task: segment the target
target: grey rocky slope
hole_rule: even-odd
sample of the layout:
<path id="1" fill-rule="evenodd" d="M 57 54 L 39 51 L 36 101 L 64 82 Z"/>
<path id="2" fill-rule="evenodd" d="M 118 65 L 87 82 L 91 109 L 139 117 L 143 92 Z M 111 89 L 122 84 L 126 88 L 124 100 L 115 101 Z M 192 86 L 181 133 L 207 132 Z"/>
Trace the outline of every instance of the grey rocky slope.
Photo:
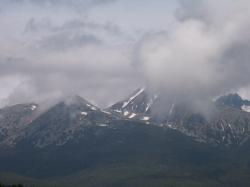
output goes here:
<path id="1" fill-rule="evenodd" d="M 24 139 L 30 139 L 32 144 L 37 147 L 42 147 L 50 145 L 63 145 L 72 139 L 83 135 L 84 128 L 88 126 L 92 126 L 105 127 L 109 125 L 109 121 L 116 118 L 110 113 L 102 110 L 78 96 L 71 96 L 56 104 L 48 109 L 43 111 L 39 111 L 39 105 L 35 104 L 21 104 L 10 107 L 3 108 L 0 112 L 0 131 L 1 135 L 0 142 L 0 146 L 12 147 Z"/>
<path id="2" fill-rule="evenodd" d="M 1 109 L 0 110 L 0 145 L 2 144 L 6 144 L 10 146 L 14 146 L 17 138 L 19 136 L 20 132 L 27 128 L 38 115 L 38 105 L 36 104 L 20 104 L 12 106 L 11 106 Z"/>
<path id="3" fill-rule="evenodd" d="M 96 126 L 101 128 L 109 126 L 111 120 L 115 119 L 111 114 L 102 110 L 91 104 L 82 98 L 78 96 L 74 96 L 60 102 L 51 108 L 46 112 L 38 117 L 25 131 L 25 138 L 29 137 L 34 145 L 38 147 L 44 147 L 50 145 L 63 145 L 70 141 L 70 140 L 79 138 L 84 135 L 85 128 L 89 126 Z"/>

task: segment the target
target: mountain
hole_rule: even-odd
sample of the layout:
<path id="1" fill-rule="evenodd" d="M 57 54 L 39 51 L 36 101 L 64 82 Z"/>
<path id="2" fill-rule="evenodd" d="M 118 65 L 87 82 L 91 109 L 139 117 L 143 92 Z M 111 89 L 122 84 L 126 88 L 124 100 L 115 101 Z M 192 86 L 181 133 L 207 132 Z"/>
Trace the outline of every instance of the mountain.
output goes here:
<path id="1" fill-rule="evenodd" d="M 110 113 L 100 109 L 78 96 L 72 96 L 61 101 L 44 111 L 33 117 L 32 112 L 38 109 L 37 105 L 17 105 L 11 110 L 8 108 L 1 109 L 6 113 L 5 117 L 17 117 L 11 120 L 11 124 L 16 133 L 12 133 L 6 134 L 6 140 L 13 139 L 15 140 L 11 143 L 4 141 L 0 144 L 1 148 L 0 159 L 1 171 L 14 171 L 18 173 L 24 173 L 28 175 L 33 175 L 37 176 L 50 175 L 60 168 L 58 164 L 62 166 L 60 175 L 65 172 L 74 171 L 78 168 L 85 168 L 85 160 L 83 164 L 79 164 L 80 160 L 85 158 L 89 151 L 88 148 L 100 136 L 109 129 L 115 129 L 114 122 L 119 119 Z M 66 162 L 75 163 L 70 168 L 64 169 Z M 9 124 L 3 122 L 2 126 L 9 125 Z M 23 128 L 15 129 L 16 125 Z M 51 173 L 47 171 L 51 169 Z"/>
<path id="2" fill-rule="evenodd" d="M 29 137 L 35 146 L 42 147 L 52 145 L 62 145 L 73 139 L 76 139 L 84 135 L 85 128 L 89 126 L 95 126 L 103 128 L 110 125 L 110 121 L 116 119 L 109 113 L 104 111 L 89 103 L 85 100 L 78 96 L 74 96 L 64 101 L 60 102 L 51 108 L 45 113 L 40 116 L 35 120 L 32 123 L 25 131 L 25 138 Z"/>
<path id="3" fill-rule="evenodd" d="M 14 105 L 13 110 L 9 110 L 8 108 L 4 109 L 7 118 L 11 117 L 13 121 L 10 121 L 13 129 L 19 133 L 14 135 L 16 141 L 22 142 L 25 139 L 29 139 L 30 143 L 37 147 L 42 147 L 50 145 L 62 145 L 68 142 L 68 141 L 84 134 L 84 128 L 92 125 L 93 126 L 105 127 L 109 125 L 110 121 L 115 118 L 108 112 L 102 110 L 91 104 L 79 96 L 71 96 L 53 106 L 43 113 L 39 115 L 31 117 L 32 112 L 35 110 L 37 105 L 25 106 L 27 105 L 15 106 Z M 12 133 L 8 133 L 9 139 L 13 139 Z M 21 126 L 17 130 L 16 126 Z M 6 128 L 10 125 L 5 124 Z M 22 106 L 24 107 L 19 110 L 18 109 Z M 4 144 L 5 142 L 1 143 Z"/>
<path id="4" fill-rule="evenodd" d="M 81 186 L 90 186 L 94 187 L 105 186 L 121 186 L 125 187 L 132 186 L 153 186 L 160 187 L 171 186 L 200 187 L 216 186 L 223 187 L 233 186 L 246 187 L 250 185 L 249 175 L 250 169 L 249 148 L 250 144 L 249 135 L 249 113 L 238 107 L 233 107 L 225 101 L 221 103 L 219 99 L 213 103 L 214 108 L 212 118 L 208 118 L 185 103 L 173 103 L 161 109 L 160 117 L 156 111 L 158 104 L 162 104 L 161 94 L 152 94 L 146 88 L 136 90 L 130 97 L 104 110 L 100 109 L 79 96 L 68 97 L 58 102 L 46 110 L 38 104 L 22 104 L 1 109 L 1 129 L 7 129 L 2 131 L 0 147 L 0 181 L 6 184 L 15 183 L 22 183 L 28 186 Z"/>
<path id="5" fill-rule="evenodd" d="M 250 137 L 250 114 L 248 108 L 250 105 L 250 101 L 244 100 L 237 94 L 230 94 L 219 98 L 214 102 L 209 103 L 212 107 L 211 114 L 207 116 L 197 110 L 193 109 L 192 105 L 185 103 L 178 103 L 174 102 L 164 105 L 159 113 L 159 108 L 164 102 L 164 95 L 150 93 L 147 89 L 143 88 L 144 89 L 139 89 L 128 98 L 111 106 L 108 110 L 128 119 L 147 121 L 156 125 L 174 129 L 194 138 L 198 141 L 210 143 L 214 145 L 241 145 Z"/>
<path id="6" fill-rule="evenodd" d="M 250 113 L 246 110 L 249 105 L 250 101 L 244 100 L 237 94 L 231 94 L 218 98 L 213 104 L 213 112 L 208 116 L 194 109 L 186 103 L 174 103 L 164 106 L 159 114 L 156 110 L 159 105 L 163 103 L 162 100 L 163 95 L 150 93 L 145 87 L 137 90 L 130 96 L 126 99 L 117 103 L 105 110 L 100 109 L 79 96 L 72 96 L 64 99 L 45 111 L 41 111 L 39 104 L 22 104 L 4 108 L 0 110 L 0 146 L 15 146 L 17 142 L 21 142 L 27 139 L 36 147 L 45 147 L 51 145 L 63 145 L 70 141 L 84 136 L 85 129 L 90 126 L 96 126 L 102 128 L 112 127 L 112 123 L 116 120 L 127 120 L 176 130 L 188 136 L 192 137 L 197 141 L 209 143 L 215 145 L 242 145 L 250 137 Z"/>
<path id="7" fill-rule="evenodd" d="M 167 165 L 178 165 L 187 159 L 193 162 L 200 162 L 204 163 L 209 161 L 202 156 L 198 160 L 194 160 L 195 157 L 215 150 L 209 146 L 204 147 L 199 143 L 181 133 L 169 129 L 147 124 L 143 121 L 134 120 L 127 120 L 122 117 L 118 117 L 91 104 L 79 96 L 73 96 L 59 102 L 48 109 L 31 120 L 25 122 L 19 132 L 15 137 L 15 144 L 8 146 L 8 144 L 1 148 L 0 157 L 0 172 L 12 172 L 32 177 L 43 178 L 64 176 L 87 169 L 103 166 L 108 168 L 115 164 L 129 166 L 137 165 L 141 167 L 146 164 L 152 165 L 156 162 L 162 163 L 167 162 Z M 27 111 L 32 114 L 32 111 L 39 109 L 34 107 L 39 105 L 27 105 Z M 16 116 L 19 112 L 19 110 L 11 110 L 11 115 Z M 194 158 L 192 147 L 198 150 Z M 186 154 L 186 159 L 180 156 Z M 182 146 L 188 147 L 184 150 Z M 9 110 L 7 108 L 2 110 Z"/>

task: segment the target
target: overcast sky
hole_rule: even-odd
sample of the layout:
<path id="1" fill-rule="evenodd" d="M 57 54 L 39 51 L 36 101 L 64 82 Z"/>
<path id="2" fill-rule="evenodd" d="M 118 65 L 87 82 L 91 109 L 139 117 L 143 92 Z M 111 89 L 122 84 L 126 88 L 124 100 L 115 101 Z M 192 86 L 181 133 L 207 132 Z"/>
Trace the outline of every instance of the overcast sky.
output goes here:
<path id="1" fill-rule="evenodd" d="M 74 94 L 79 94 L 91 102 L 101 107 L 105 107 L 125 97 L 137 88 L 146 85 L 153 89 L 182 96 L 186 92 L 191 97 L 211 97 L 232 91 L 241 90 L 245 97 L 249 96 L 250 68 L 250 36 L 249 32 L 250 26 L 250 2 L 246 0 L 189 0 L 70 0 L 0 0 L 0 105 L 32 101 L 39 102 L 52 98 L 56 98 Z"/>

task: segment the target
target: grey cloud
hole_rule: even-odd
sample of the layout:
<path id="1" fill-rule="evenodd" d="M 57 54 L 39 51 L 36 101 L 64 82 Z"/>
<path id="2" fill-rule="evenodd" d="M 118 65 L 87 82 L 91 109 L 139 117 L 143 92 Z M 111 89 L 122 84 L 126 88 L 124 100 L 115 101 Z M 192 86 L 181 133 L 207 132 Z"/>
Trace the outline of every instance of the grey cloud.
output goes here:
<path id="1" fill-rule="evenodd" d="M 67 21 L 62 24 L 58 26 L 56 26 L 52 24 L 50 19 L 46 18 L 40 19 L 31 18 L 26 24 L 24 29 L 24 33 L 29 33 L 43 31 L 55 32 L 72 31 L 80 31 L 78 32 L 85 31 L 103 31 L 109 35 L 118 36 L 122 35 L 124 33 L 123 32 L 119 26 L 115 24 L 110 22 L 106 23 L 95 23 L 95 22 L 82 19 L 74 19 Z"/>
<path id="2" fill-rule="evenodd" d="M 30 0 L 6 1 L 2 0 L 0 6 L 5 9 L 4 15 L 0 15 L 0 19 L 6 20 L 2 25 L 5 29 L 0 37 L 1 41 L 0 50 L 0 80 L 10 77 L 19 77 L 15 79 L 7 79 L 10 81 L 16 81 L 16 86 L 10 92 L 8 99 L 9 104 L 34 101 L 40 102 L 51 97 L 61 97 L 71 94 L 80 94 L 98 105 L 103 107 L 127 95 L 130 91 L 135 89 L 141 82 L 136 72 L 130 65 L 128 49 L 122 46 L 115 46 L 109 41 L 115 37 L 122 37 L 122 31 L 116 24 L 109 22 L 94 22 L 89 18 L 78 13 L 77 10 L 84 10 L 108 3 L 115 2 L 114 0 L 90 0 L 82 1 L 50 0 L 40 1 Z M 111 95 L 116 91 L 115 96 Z M 4 91 L 5 87 L 0 88 Z"/>
<path id="3" fill-rule="evenodd" d="M 244 87 L 248 87 L 250 84 L 249 76 L 250 72 L 249 54 L 250 48 L 249 42 L 250 34 L 246 31 L 250 29 L 249 12 L 250 3 L 244 0 L 238 1 L 206 1 L 190 0 L 186 1 L 182 0 L 180 4 L 175 25 L 166 32 L 160 33 L 152 34 L 143 38 L 138 45 L 134 56 L 134 60 L 139 70 L 148 82 L 150 88 L 164 93 L 169 102 L 173 100 L 189 102 L 206 101 L 206 100 L 231 91 L 236 91 Z"/>
<path id="4" fill-rule="evenodd" d="M 40 49 L 51 50 L 66 50 L 68 49 L 72 50 L 75 48 L 76 48 L 93 44 L 94 45 L 101 45 L 102 41 L 98 38 L 95 36 L 88 34 L 77 34 L 73 33 L 61 32 L 62 33 L 54 34 L 50 35 L 45 37 L 41 39 L 38 43 Z"/>
<path id="5" fill-rule="evenodd" d="M 20 76 L 25 80 L 10 94 L 10 102 L 17 102 L 25 98 L 39 99 L 53 95 L 68 94 L 76 92 L 102 106 L 120 99 L 145 81 L 151 89 L 162 92 L 171 100 L 182 99 L 195 102 L 200 104 L 199 100 L 205 100 L 232 90 L 237 90 L 249 85 L 250 66 L 248 61 L 250 48 L 249 44 L 250 38 L 249 32 L 250 24 L 249 2 L 245 0 L 232 1 L 226 0 L 217 1 L 213 0 L 182 0 L 172 24 L 162 32 L 156 32 L 146 35 L 142 38 L 135 37 L 136 44 L 127 42 L 122 26 L 125 22 L 99 21 L 92 21 L 90 17 L 77 14 L 77 8 L 84 10 L 99 5 L 114 2 L 113 0 L 109 1 L 90 0 L 86 1 L 47 0 L 43 1 L 33 0 L 2 1 L 1 8 L 5 5 L 18 7 L 21 3 L 25 8 L 19 20 L 15 9 L 6 8 L 3 26 L 5 30 L 0 37 L 2 42 L 0 46 L 0 78 L 8 76 Z M 54 12 L 54 9 L 63 7 L 63 11 Z M 44 14 L 45 10 L 50 12 L 49 16 Z M 130 66 L 133 60 L 134 66 Z M 114 98 L 112 93 L 116 93 Z"/>
<path id="6" fill-rule="evenodd" d="M 30 57 L 23 54 L 26 58 L 2 57 L 0 61 L 0 79 L 9 76 L 18 76 L 25 78 L 21 85 L 13 90 L 9 97 L 9 105 L 18 102 L 24 102 L 33 101 L 40 102 L 46 99 L 53 99 L 53 96 L 60 97 L 76 93 L 81 95 L 102 107 L 104 107 L 113 102 L 120 99 L 128 94 L 132 90 L 139 86 L 140 81 L 135 71 L 133 70 L 122 56 L 116 54 L 121 53 L 116 49 L 111 49 L 107 51 L 106 47 L 98 44 L 98 46 L 91 48 L 91 52 L 86 54 L 86 50 L 85 49 L 73 51 L 74 49 L 59 53 L 49 49 L 46 55 L 45 53 L 37 56 L 33 54 Z M 116 90 L 115 96 L 111 94 Z"/>
<path id="7" fill-rule="evenodd" d="M 50 20 L 51 19 L 45 18 L 41 19 L 38 21 L 34 18 L 30 18 L 32 19 L 29 19 L 25 25 L 24 29 L 24 33 L 37 32 L 43 30 L 43 31 L 46 30 L 52 30 L 53 28 L 52 24 Z"/>
<path id="8" fill-rule="evenodd" d="M 103 30 L 111 34 L 120 35 L 122 34 L 122 32 L 121 28 L 113 23 L 108 22 L 108 23 L 101 24 L 93 22 L 79 20 L 75 19 L 76 20 L 72 20 L 65 23 L 60 27 L 56 29 L 79 29 L 83 28 L 90 29 L 99 30 Z"/>
<path id="9" fill-rule="evenodd" d="M 204 6 L 203 7 L 204 0 L 179 0 L 179 3 L 180 7 L 176 10 L 175 14 L 176 18 L 180 20 L 181 21 L 185 21 L 189 19 L 196 19 L 204 21 L 209 22 L 209 14 L 211 14 L 211 13 L 208 7 Z"/>

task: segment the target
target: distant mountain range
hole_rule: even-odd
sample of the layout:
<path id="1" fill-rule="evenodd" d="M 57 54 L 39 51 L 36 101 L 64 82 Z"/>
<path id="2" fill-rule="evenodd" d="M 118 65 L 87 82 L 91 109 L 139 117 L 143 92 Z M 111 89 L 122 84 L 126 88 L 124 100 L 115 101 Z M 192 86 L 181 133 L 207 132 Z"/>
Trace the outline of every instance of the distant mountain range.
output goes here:
<path id="1" fill-rule="evenodd" d="M 113 121 L 118 120 L 128 120 L 143 123 L 146 125 L 154 125 L 164 128 L 168 128 L 176 130 L 188 136 L 192 137 L 196 140 L 217 145 L 221 144 L 228 145 L 242 145 L 250 136 L 250 101 L 244 100 L 237 94 L 231 94 L 220 97 L 213 103 L 214 107 L 212 117 L 208 118 L 194 110 L 186 104 L 182 103 L 172 103 L 164 107 L 165 111 L 161 111 L 161 117 L 155 110 L 161 100 L 161 96 L 157 94 L 149 94 L 145 88 L 137 90 L 130 96 L 126 99 L 113 105 L 105 110 L 102 110 L 77 95 L 69 97 L 64 100 L 59 102 L 45 111 L 41 111 L 39 104 L 20 104 L 4 108 L 0 110 L 0 145 L 13 147 L 22 140 L 28 138 L 32 138 L 33 145 L 40 147 L 51 145 L 62 145 L 82 135 L 85 127 L 92 126 L 106 128 L 111 126 Z"/>
<path id="2" fill-rule="evenodd" d="M 195 110 L 186 103 L 178 103 L 174 102 L 164 105 L 159 115 L 156 109 L 158 105 L 162 100 L 163 95 L 150 93 L 145 87 L 135 91 L 132 95 L 104 110 L 100 109 L 79 96 L 71 96 L 44 110 L 40 105 L 35 103 L 14 105 L 0 109 L 0 182 L 1 180 L 1 172 L 10 172 L 33 177 L 43 178 L 68 175 L 89 168 L 95 168 L 100 165 L 109 166 L 114 164 L 137 165 L 165 165 L 170 168 L 187 167 L 195 170 L 200 167 L 218 167 L 218 162 L 223 163 L 223 167 L 231 167 L 231 163 L 236 162 L 235 158 L 250 163 L 247 156 L 250 143 L 250 101 L 244 100 L 237 94 L 230 94 L 219 98 L 215 101 L 211 101 L 213 107 L 212 114 L 208 117 Z M 245 153 L 240 156 L 236 153 Z"/>

